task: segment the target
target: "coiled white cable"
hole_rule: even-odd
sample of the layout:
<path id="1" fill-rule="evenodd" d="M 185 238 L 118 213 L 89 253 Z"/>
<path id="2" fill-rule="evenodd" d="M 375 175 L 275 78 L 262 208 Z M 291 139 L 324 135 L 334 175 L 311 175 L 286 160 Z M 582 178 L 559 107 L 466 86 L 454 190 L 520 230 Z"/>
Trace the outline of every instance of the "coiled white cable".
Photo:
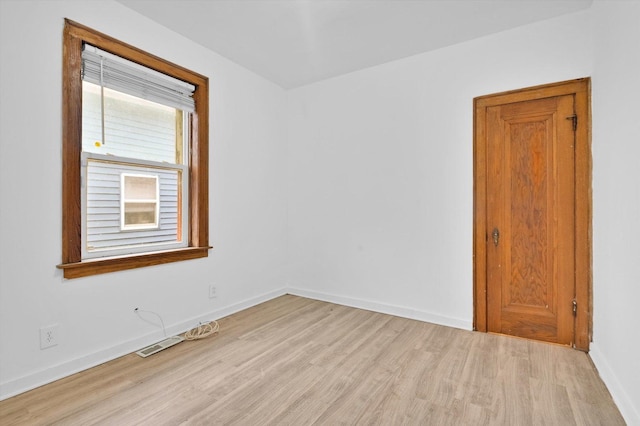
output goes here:
<path id="1" fill-rule="evenodd" d="M 201 323 L 196 327 L 186 332 L 184 336 L 185 340 L 196 340 L 204 338 L 214 334 L 219 331 L 219 325 L 217 321 L 213 320 L 213 321 L 205 323 Z"/>

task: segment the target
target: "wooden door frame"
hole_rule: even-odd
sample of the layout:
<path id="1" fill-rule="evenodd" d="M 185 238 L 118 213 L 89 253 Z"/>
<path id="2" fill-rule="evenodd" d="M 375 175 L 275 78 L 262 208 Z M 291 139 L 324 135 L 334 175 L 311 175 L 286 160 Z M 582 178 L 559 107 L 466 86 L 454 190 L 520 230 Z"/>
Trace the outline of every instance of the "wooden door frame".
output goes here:
<path id="1" fill-rule="evenodd" d="M 574 95 L 577 120 L 575 158 L 575 280 L 577 309 L 574 328 L 574 348 L 588 352 L 592 329 L 592 239 L 591 235 L 592 211 L 592 189 L 591 151 L 590 78 L 583 78 L 483 96 L 474 99 L 474 139 L 473 143 L 474 167 L 474 222 L 473 239 L 474 311 L 473 326 L 476 331 L 487 332 L 487 248 L 486 243 L 488 238 L 487 217 L 487 152 L 486 129 L 486 108 L 493 106 L 565 95 Z"/>

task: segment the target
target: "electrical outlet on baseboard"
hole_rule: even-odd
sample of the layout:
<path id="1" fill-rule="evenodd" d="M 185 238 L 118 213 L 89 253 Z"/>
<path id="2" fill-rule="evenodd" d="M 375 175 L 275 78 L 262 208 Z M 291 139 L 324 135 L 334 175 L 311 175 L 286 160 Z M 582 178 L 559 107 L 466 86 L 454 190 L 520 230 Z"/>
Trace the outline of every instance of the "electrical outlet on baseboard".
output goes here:
<path id="1" fill-rule="evenodd" d="M 40 348 L 45 349 L 54 346 L 58 345 L 59 333 L 58 328 L 59 328 L 58 324 L 54 324 L 56 325 L 52 325 L 40 328 Z"/>
<path id="2" fill-rule="evenodd" d="M 209 298 L 216 298 L 217 296 L 217 290 L 215 286 L 213 285 L 209 285 Z"/>

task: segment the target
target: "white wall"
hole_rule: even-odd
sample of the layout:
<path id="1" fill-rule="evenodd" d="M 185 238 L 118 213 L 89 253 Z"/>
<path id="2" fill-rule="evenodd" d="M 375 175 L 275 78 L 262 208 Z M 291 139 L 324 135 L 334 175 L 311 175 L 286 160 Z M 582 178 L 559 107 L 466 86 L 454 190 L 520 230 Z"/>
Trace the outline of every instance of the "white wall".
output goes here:
<path id="1" fill-rule="evenodd" d="M 638 304 L 640 300 L 640 104 L 638 100 L 640 93 L 640 2 L 597 1 L 592 8 L 595 24 L 595 69 L 593 75 L 592 107 L 593 111 L 593 221 L 594 259 L 593 263 L 594 283 L 594 335 L 591 356 L 629 424 L 640 425 L 640 324 Z"/>
<path id="2" fill-rule="evenodd" d="M 591 355 L 629 424 L 639 424 L 640 374 L 636 300 L 640 300 L 640 191 L 638 103 L 631 97 L 640 92 L 637 74 L 640 67 L 638 2 L 597 1 L 590 10 L 521 28 L 332 79 L 287 92 L 114 2 L 0 1 L 0 398 L 137 348 L 160 337 L 157 326 L 143 322 L 131 312 L 135 306 L 161 312 L 173 332 L 190 326 L 192 321 L 221 315 L 279 294 L 288 280 L 291 292 L 465 328 L 472 327 L 472 99 L 479 95 L 586 76 L 593 76 L 594 242 L 594 339 Z M 210 258 L 74 280 L 63 280 L 55 265 L 60 262 L 61 38 L 64 17 L 68 17 L 211 77 L 211 242 L 215 247 Z M 41 351 L 38 345 L 38 328 L 53 323 L 60 324 L 61 345 Z M 206 289 L 211 282 L 218 286 L 219 297 L 209 301 Z M 33 46 L 41 46 L 39 57 L 32 55 Z"/>
<path id="3" fill-rule="evenodd" d="M 1 1 L 0 9 L 0 399 L 74 371 L 140 348 L 162 337 L 159 326 L 141 320 L 132 310 L 137 307 L 160 313 L 171 333 L 185 330 L 203 319 L 211 319 L 282 293 L 285 285 L 286 163 L 286 94 L 281 88 L 112 1 Z M 65 16 L 76 21 L 210 77 L 211 116 L 210 207 L 210 242 L 214 247 L 208 258 L 65 281 L 56 266 L 61 262 L 61 110 L 62 30 Z M 44 350 L 39 349 L 39 327 L 58 323 L 60 345 Z M 219 298 L 208 299 L 208 284 L 216 284 Z M 160 323 L 151 315 L 149 321 Z"/>
<path id="4" fill-rule="evenodd" d="M 289 207 L 291 285 L 300 293 L 468 329 L 472 327 L 472 232 L 473 226 L 472 101 L 477 96 L 540 84 L 588 76 L 593 72 L 589 14 L 584 12 L 532 25 L 357 72 L 294 90 L 289 92 Z"/>
<path id="5" fill-rule="evenodd" d="M 640 399 L 640 344 L 636 304 L 640 297 L 640 159 L 638 93 L 640 18 L 637 2 L 607 2 L 597 2 L 592 9 L 338 77 L 289 92 L 289 256 L 291 263 L 290 287 L 299 294 L 459 327 L 472 328 L 472 101 L 475 96 L 593 75 L 594 255 L 595 334 L 592 354 L 628 423 L 639 424 L 638 406 Z"/>

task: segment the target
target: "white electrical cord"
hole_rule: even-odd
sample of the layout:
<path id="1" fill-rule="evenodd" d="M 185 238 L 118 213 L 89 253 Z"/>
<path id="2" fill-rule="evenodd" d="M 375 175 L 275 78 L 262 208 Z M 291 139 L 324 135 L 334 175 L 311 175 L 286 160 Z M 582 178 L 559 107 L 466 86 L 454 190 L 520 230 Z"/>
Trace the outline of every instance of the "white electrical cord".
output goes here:
<path id="1" fill-rule="evenodd" d="M 204 338 L 217 333 L 219 330 L 219 325 L 217 321 L 213 320 L 213 321 L 205 323 L 201 323 L 196 327 L 186 332 L 184 336 L 185 340 L 196 340 Z"/>
<path id="2" fill-rule="evenodd" d="M 185 340 L 195 340 L 202 339 L 211 335 L 218 333 L 219 329 L 219 325 L 217 321 L 213 320 L 213 321 L 203 323 L 201 322 L 194 328 L 186 332 L 184 336 Z M 134 311 L 140 318 L 144 320 L 144 318 L 139 314 L 144 313 L 148 313 L 157 316 L 161 323 L 162 328 L 164 336 L 167 337 L 166 330 L 164 322 L 162 318 L 158 313 L 151 311 L 135 308 Z"/>
<path id="3" fill-rule="evenodd" d="M 157 316 L 159 319 L 161 323 L 164 336 L 167 337 L 165 325 L 163 320 L 161 316 L 157 313 L 152 311 L 142 310 L 136 307 L 134 311 L 140 318 L 146 321 L 147 321 L 139 314 L 143 312 L 145 313 L 149 313 Z"/>

